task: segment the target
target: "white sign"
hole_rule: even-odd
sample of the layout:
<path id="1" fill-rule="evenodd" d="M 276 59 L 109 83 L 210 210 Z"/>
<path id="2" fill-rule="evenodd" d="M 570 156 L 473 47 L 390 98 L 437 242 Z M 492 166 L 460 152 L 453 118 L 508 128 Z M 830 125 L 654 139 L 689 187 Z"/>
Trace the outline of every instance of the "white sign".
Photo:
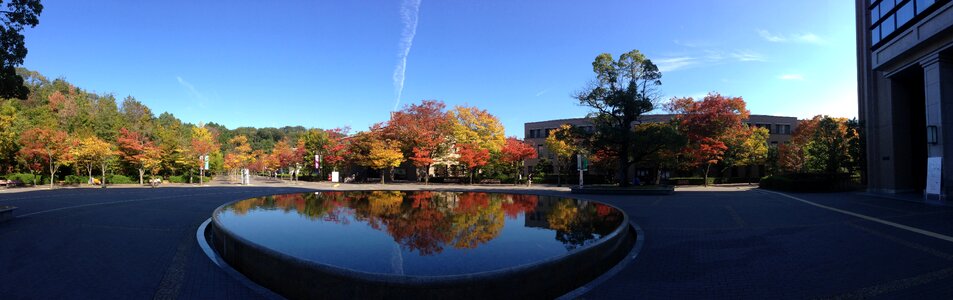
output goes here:
<path id="1" fill-rule="evenodd" d="M 926 188 L 925 193 L 938 195 L 941 193 L 941 185 L 942 163 L 942 157 L 929 157 L 927 167 L 927 177 Z"/>
<path id="2" fill-rule="evenodd" d="M 331 182 L 335 182 L 335 183 L 339 182 L 339 172 L 335 171 L 331 173 Z"/>

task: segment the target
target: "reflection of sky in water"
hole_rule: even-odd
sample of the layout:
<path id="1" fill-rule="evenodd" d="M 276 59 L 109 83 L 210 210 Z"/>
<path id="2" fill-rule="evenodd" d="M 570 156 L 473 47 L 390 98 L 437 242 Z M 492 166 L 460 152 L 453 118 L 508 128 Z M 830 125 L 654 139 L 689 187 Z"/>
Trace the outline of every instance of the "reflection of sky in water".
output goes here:
<path id="1" fill-rule="evenodd" d="M 622 214 L 607 206 L 554 197 L 510 198 L 496 194 L 488 199 L 486 194 L 467 205 L 462 196 L 456 201 L 446 201 L 447 195 L 459 197 L 460 193 L 435 193 L 429 206 L 414 206 L 409 194 L 402 199 L 378 200 L 363 191 L 338 194 L 337 200 L 331 201 L 326 193 L 319 196 L 313 194 L 285 195 L 282 202 L 269 197 L 245 200 L 234 204 L 217 215 L 219 222 L 227 229 L 251 241 L 300 258 L 365 272 L 414 275 L 445 275 L 481 272 L 535 262 L 560 255 L 580 246 L 590 244 L 619 225 Z M 422 211 L 444 217 L 443 222 L 414 222 L 412 218 Z M 385 212 L 374 211 L 374 201 L 397 201 Z M 416 226 L 407 231 L 386 226 Z M 398 242 L 388 229 L 394 229 L 400 237 Z M 527 223 L 527 206 L 533 218 Z M 371 227 L 372 221 L 380 225 L 377 229 Z M 553 230 L 551 226 L 562 226 L 561 230 Z M 457 226 L 465 223 L 474 225 L 467 227 Z M 329 218 L 328 209 L 335 215 Z M 482 235 L 468 234 L 481 231 Z M 501 218 L 503 222 L 501 227 L 497 223 Z M 468 242 L 458 244 L 461 239 Z"/>

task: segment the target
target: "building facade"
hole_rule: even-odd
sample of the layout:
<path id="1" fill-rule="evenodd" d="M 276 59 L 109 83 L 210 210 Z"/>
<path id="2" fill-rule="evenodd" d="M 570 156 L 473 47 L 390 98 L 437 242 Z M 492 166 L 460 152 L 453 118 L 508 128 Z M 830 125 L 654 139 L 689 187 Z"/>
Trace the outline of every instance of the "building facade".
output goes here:
<path id="1" fill-rule="evenodd" d="M 945 143 L 953 143 L 953 47 L 953 2 L 946 0 L 856 0 L 859 118 L 864 125 L 867 148 L 867 181 L 869 191 L 886 193 L 924 193 L 929 180 L 939 187 L 935 192 L 944 200 L 953 192 L 953 146 L 945 147 Z M 941 162 L 930 167 L 928 161 Z"/>
<path id="2" fill-rule="evenodd" d="M 536 148 L 538 155 L 538 159 L 527 160 L 526 165 L 530 168 L 534 168 L 540 159 L 547 159 L 551 161 L 555 158 L 552 153 L 545 148 L 545 140 L 551 131 L 564 124 L 569 124 L 575 127 L 580 127 L 589 131 L 593 130 L 593 124 L 590 118 L 576 118 L 572 119 L 563 119 L 524 123 L 524 141 Z M 768 140 L 769 146 L 775 146 L 786 143 L 790 141 L 792 132 L 796 128 L 798 121 L 796 117 L 761 115 L 750 115 L 745 123 L 752 126 L 767 128 L 770 134 Z M 650 115 L 641 115 L 641 123 L 651 123 L 668 122 L 674 118 L 673 114 L 654 114 Z"/>

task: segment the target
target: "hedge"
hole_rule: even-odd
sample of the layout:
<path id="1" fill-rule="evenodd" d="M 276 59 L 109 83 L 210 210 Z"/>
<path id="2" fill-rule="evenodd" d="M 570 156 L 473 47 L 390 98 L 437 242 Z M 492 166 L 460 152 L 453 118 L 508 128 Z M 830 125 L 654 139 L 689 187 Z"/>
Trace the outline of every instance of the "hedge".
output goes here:
<path id="1" fill-rule="evenodd" d="M 27 173 L 12 173 L 14 174 L 9 174 L 4 177 L 8 180 L 15 181 L 20 181 L 22 185 L 32 185 L 34 181 L 33 182 L 35 176 L 37 180 L 37 184 L 41 185 L 45 184 L 49 184 L 49 177 L 38 174 L 34 175 Z"/>
<path id="2" fill-rule="evenodd" d="M 759 185 L 762 188 L 774 190 L 794 192 L 836 192 L 849 190 L 851 187 L 851 178 L 850 174 L 809 174 L 799 173 L 801 174 L 778 175 L 770 176 L 762 179 Z"/>

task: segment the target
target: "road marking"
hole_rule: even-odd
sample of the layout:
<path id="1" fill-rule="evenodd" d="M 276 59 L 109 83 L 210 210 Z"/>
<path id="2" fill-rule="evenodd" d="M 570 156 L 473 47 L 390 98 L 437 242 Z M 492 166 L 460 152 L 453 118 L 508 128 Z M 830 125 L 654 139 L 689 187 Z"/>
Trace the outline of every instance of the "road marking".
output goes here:
<path id="1" fill-rule="evenodd" d="M 917 228 L 897 223 L 892 222 L 869 216 L 844 210 L 820 204 L 782 193 L 773 191 L 759 190 L 762 192 L 775 194 L 799 201 L 803 203 L 829 210 L 875 222 L 920 234 L 942 240 L 949 242 L 953 242 L 953 237 Z"/>

